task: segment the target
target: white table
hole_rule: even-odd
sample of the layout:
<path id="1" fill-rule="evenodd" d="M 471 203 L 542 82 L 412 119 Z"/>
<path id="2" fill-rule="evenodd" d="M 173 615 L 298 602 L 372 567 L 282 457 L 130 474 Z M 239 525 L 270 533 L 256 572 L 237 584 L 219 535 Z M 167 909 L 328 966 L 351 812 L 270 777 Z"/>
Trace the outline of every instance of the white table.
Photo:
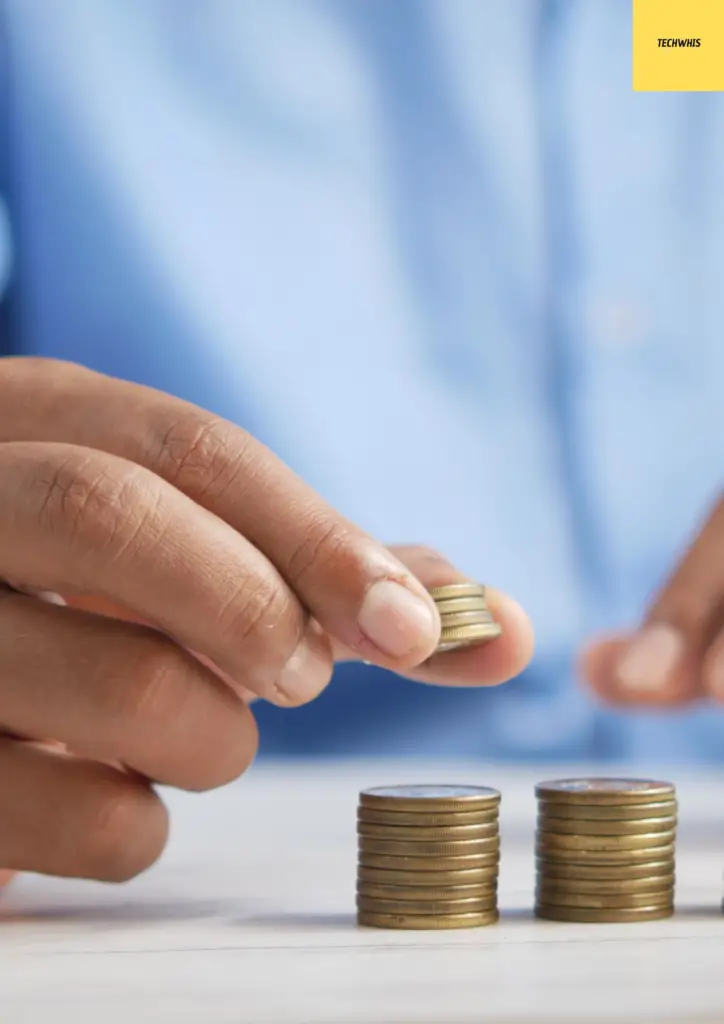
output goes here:
<path id="1" fill-rule="evenodd" d="M 174 818 L 173 841 L 159 866 L 128 886 L 112 887 L 31 877 L 21 879 L 2 899 L 0 933 L 0 1021 L 4 1024 L 54 1022 L 81 1024 L 144 1024 L 150 1022 L 309 1024 L 460 1024 L 473 1021 L 682 1022 L 724 1021 L 724 920 L 720 908 L 724 862 L 724 776 L 699 777 L 661 768 L 654 774 L 677 781 L 681 804 L 677 889 L 679 909 L 674 920 L 636 925 L 572 925 L 540 922 L 532 919 L 534 780 L 572 773 L 564 769 L 519 773 L 475 766 L 422 766 L 403 762 L 393 765 L 255 768 L 244 781 L 205 797 L 167 793 Z M 500 925 L 471 931 L 419 933 L 358 929 L 354 924 L 355 820 L 358 790 L 366 785 L 417 781 L 460 781 L 494 784 L 504 791 Z"/>

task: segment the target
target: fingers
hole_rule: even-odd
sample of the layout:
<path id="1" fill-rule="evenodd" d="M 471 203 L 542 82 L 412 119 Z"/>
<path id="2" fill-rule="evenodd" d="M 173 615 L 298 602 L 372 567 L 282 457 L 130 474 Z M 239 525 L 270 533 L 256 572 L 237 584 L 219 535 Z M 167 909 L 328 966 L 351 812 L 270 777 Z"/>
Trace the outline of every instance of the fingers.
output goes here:
<path id="1" fill-rule="evenodd" d="M 160 855 L 167 839 L 168 825 L 165 808 L 149 787 L 111 767 L 70 757 L 29 744 L 6 739 L 0 742 L 0 862 L 5 868 L 61 876 L 89 878 L 113 882 L 127 880 L 149 867 Z"/>
<path id="2" fill-rule="evenodd" d="M 12 582 L 55 591 L 96 593 L 133 610 L 138 616 L 210 659 L 244 687 L 279 704 L 295 704 L 322 690 L 331 673 L 331 656 L 325 639 L 306 621 L 303 609 L 268 559 L 226 523 L 147 470 L 105 453 L 63 445 L 5 442 L 0 447 L 0 576 Z"/>
<path id="3" fill-rule="evenodd" d="M 243 431 L 187 403 L 146 388 L 114 380 L 68 364 L 30 360 L 4 360 L 0 372 L 13 379 L 5 382 L 10 401 L 0 413 L 0 439 L 45 440 L 48 436 L 85 448 L 99 448 L 145 467 L 227 523 L 267 557 L 323 630 L 361 657 L 399 672 L 425 661 L 438 643 L 440 623 L 433 601 L 410 572 L 382 546 L 334 511 L 267 449 Z M 289 597 L 272 599 L 266 587 L 257 603 L 273 603 L 273 617 L 280 615 Z M 318 651 L 299 650 L 299 659 L 314 665 Z M 209 651 L 196 647 L 229 672 L 229 658 L 220 663 Z"/>
<path id="4" fill-rule="evenodd" d="M 71 607 L 91 611 L 98 615 L 110 616 L 125 621 L 143 624 L 143 620 L 127 609 L 95 595 L 74 595 L 67 602 Z M 249 703 L 255 700 L 257 696 L 253 691 L 249 690 L 220 670 L 210 659 L 194 651 L 189 652 L 222 680 L 243 700 Z"/>
<path id="5" fill-rule="evenodd" d="M 533 656 L 534 644 L 533 629 L 529 618 L 520 605 L 506 594 L 488 587 L 486 591 L 487 601 L 494 618 L 502 626 L 502 635 L 493 642 L 465 650 L 448 652 L 434 656 L 406 675 L 410 678 L 431 684 L 457 686 L 476 685 L 496 685 L 514 677 L 524 670 Z M 436 551 L 422 545 L 393 545 L 390 549 L 427 588 L 463 580 L 464 576 Z M 109 605 L 104 605 L 96 599 L 73 600 L 75 606 L 83 606 L 114 615 L 127 615 L 124 611 Z M 356 653 L 337 641 L 331 641 L 335 661 L 341 662 L 359 659 Z M 218 667 L 210 666 L 217 673 Z"/>
<path id="6" fill-rule="evenodd" d="M 434 655 L 422 665 L 405 674 L 414 679 L 427 683 L 456 686 L 477 685 L 496 685 L 518 675 L 532 659 L 534 644 L 532 626 L 526 613 L 511 597 L 491 588 L 486 588 L 486 598 L 493 617 L 503 627 L 501 636 L 485 645 Z M 394 553 L 427 588 L 465 580 L 464 576 L 437 552 L 422 546 L 392 546 Z M 334 651 L 338 660 L 348 660 L 352 653 L 338 645 Z"/>
<path id="7" fill-rule="evenodd" d="M 679 705 L 706 696 L 724 701 L 724 502 L 720 501 L 651 606 L 640 629 L 631 636 L 618 636 L 600 641 L 585 652 L 582 662 L 582 673 L 600 695 L 617 703 L 663 706 Z"/>
<path id="8" fill-rule="evenodd" d="M 223 682 L 184 650 L 151 629 L 75 610 L 47 605 L 24 595 L 5 592 L 0 598 L 0 730 L 35 739 L 51 736 L 76 753 L 108 763 L 121 763 L 156 781 L 189 790 L 209 789 L 228 782 L 242 774 L 252 761 L 257 747 L 257 730 L 251 711 Z"/>
<path id="9" fill-rule="evenodd" d="M 692 672 L 684 672 L 677 675 L 673 685 L 663 690 L 621 688 L 617 675 L 618 667 L 632 644 L 631 637 L 623 634 L 599 638 L 584 649 L 579 660 L 579 675 L 605 704 L 624 705 L 665 709 L 674 708 L 694 700 L 699 696 L 698 677 Z"/>

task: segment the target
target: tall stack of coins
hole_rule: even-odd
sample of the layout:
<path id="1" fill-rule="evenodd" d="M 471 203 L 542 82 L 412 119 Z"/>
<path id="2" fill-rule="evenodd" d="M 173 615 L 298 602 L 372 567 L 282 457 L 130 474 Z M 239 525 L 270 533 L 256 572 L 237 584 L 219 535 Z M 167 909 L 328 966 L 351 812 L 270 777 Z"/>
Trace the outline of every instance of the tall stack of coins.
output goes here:
<path id="1" fill-rule="evenodd" d="M 429 591 L 437 607 L 441 621 L 441 639 L 436 651 L 441 652 L 483 643 L 496 638 L 501 634 L 501 628 L 493 619 L 486 602 L 484 586 L 474 583 L 465 582 L 435 587 Z"/>
<path id="2" fill-rule="evenodd" d="M 585 922 L 634 922 L 670 917 L 674 912 L 675 850 L 677 807 L 674 788 L 670 783 L 647 780 L 593 778 L 545 782 L 537 785 L 538 811 L 536 846 L 537 863 L 536 916 L 550 920 Z"/>
<path id="3" fill-rule="evenodd" d="M 499 814 L 500 794 L 492 788 L 469 786 L 412 786 L 367 789 L 360 794 L 358 813 L 359 858 L 357 888 L 358 923 L 364 926 L 399 929 L 456 929 L 488 925 L 498 921 L 497 892 L 499 861 Z"/>

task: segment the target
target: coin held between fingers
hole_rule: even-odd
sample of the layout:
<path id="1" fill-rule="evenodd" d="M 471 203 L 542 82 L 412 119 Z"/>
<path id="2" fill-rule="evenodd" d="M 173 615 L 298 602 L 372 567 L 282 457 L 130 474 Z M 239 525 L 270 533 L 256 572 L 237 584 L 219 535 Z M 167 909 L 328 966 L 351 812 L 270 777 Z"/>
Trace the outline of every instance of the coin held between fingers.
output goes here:
<path id="1" fill-rule="evenodd" d="M 441 629 L 439 642 L 435 653 L 442 653 L 485 643 L 500 636 L 502 631 L 500 625 L 495 622 L 488 608 L 483 585 L 470 582 L 459 582 L 451 584 L 432 587 L 429 591 L 436 605 L 440 617 Z"/>

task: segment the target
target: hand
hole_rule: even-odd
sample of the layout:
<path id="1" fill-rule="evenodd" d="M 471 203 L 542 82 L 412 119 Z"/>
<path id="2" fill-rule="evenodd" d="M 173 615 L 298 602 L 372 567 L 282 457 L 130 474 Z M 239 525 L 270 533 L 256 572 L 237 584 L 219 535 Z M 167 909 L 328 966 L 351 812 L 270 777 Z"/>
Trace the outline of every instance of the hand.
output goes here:
<path id="1" fill-rule="evenodd" d="M 4 868 L 112 880 L 128 879 L 156 860 L 167 838 L 167 816 L 151 782 L 197 791 L 224 784 L 244 772 L 256 752 L 256 727 L 246 697 L 252 695 L 289 708 L 313 699 L 329 683 L 334 658 L 360 658 L 431 683 L 495 684 L 521 671 L 532 653 L 528 619 L 511 599 L 492 591 L 491 606 L 505 634 L 486 648 L 428 659 L 439 638 L 438 614 L 424 586 L 461 578 L 441 557 L 418 547 L 389 551 L 335 512 L 271 453 L 242 430 L 166 394 L 101 376 L 73 365 L 41 360 L 0 360 L 0 577 L 10 585 L 0 590 L 0 864 Z M 70 606 L 49 605 L 31 595 L 38 590 L 60 593 Z M 88 612 L 88 595 L 119 617 Z"/>
<path id="2" fill-rule="evenodd" d="M 631 636 L 616 635 L 599 640 L 583 653 L 582 675 L 603 699 L 613 703 L 655 707 L 680 706 L 707 697 L 724 703 L 724 499 L 715 508 L 650 608 L 641 628 Z"/>

